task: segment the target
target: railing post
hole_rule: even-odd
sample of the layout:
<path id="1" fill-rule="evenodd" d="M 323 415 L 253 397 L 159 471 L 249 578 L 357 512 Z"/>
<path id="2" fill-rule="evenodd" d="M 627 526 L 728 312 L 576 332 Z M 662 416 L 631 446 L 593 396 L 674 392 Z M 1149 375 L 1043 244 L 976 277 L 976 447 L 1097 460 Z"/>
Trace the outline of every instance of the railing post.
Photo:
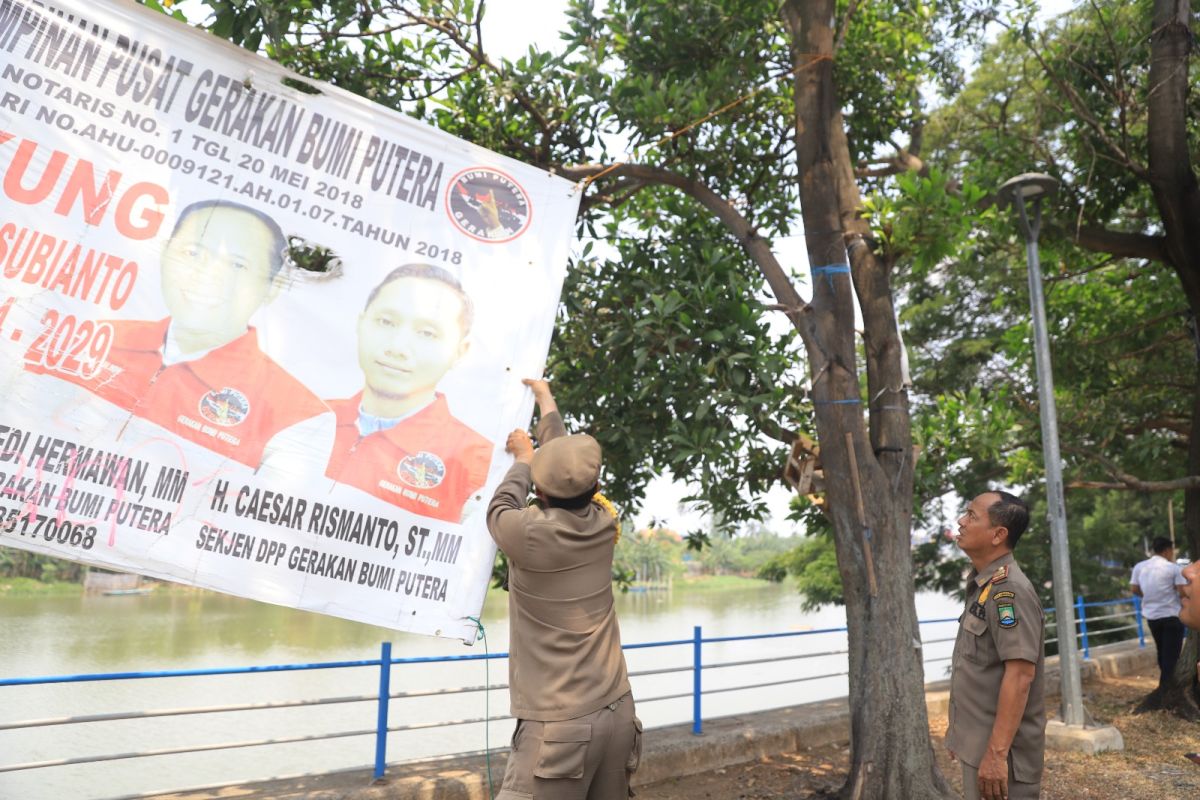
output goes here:
<path id="1" fill-rule="evenodd" d="M 1142 598 L 1134 594 L 1133 599 L 1134 611 L 1139 643 L 1139 647 L 1145 649 L 1145 638 L 1143 625 L 1142 608 Z"/>
<path id="2" fill-rule="evenodd" d="M 379 689 L 374 779 L 379 780 L 383 778 L 386 768 L 386 756 L 389 710 L 391 653 L 391 642 L 384 641 L 381 645 Z"/>
<path id="3" fill-rule="evenodd" d="M 692 731 L 693 735 L 702 735 L 701 698 L 702 646 L 702 639 L 701 626 L 694 626 L 693 647 L 694 664 L 693 669 L 694 674 L 693 687 L 693 724 Z"/>
<path id="4" fill-rule="evenodd" d="M 1082 656 L 1084 660 L 1089 660 L 1090 656 L 1084 599 L 1082 595 L 1077 595 L 1075 607 L 1080 627 L 1080 631 L 1082 636 Z"/>

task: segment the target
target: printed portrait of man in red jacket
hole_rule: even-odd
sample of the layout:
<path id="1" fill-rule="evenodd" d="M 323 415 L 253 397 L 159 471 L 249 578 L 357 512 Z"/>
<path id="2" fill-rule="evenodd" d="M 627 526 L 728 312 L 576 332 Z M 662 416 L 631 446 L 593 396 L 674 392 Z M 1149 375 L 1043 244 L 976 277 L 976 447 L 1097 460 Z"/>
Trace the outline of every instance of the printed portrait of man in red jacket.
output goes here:
<path id="1" fill-rule="evenodd" d="M 255 328 L 248 324 L 253 314 L 277 296 L 287 243 L 280 226 L 269 216 L 251 207 L 223 200 L 207 200 L 191 204 L 182 210 L 161 255 L 161 289 L 169 317 L 155 320 L 116 320 L 105 323 L 113 329 L 113 342 L 104 362 L 87 378 L 81 372 L 28 363 L 29 371 L 48 374 L 78 385 L 138 417 L 154 423 L 181 437 L 257 470 L 275 455 L 284 473 L 305 472 L 301 463 L 311 453 L 326 453 L 332 437 L 332 418 L 322 401 L 260 349 Z"/>
<path id="2" fill-rule="evenodd" d="M 392 271 L 370 293 L 357 323 L 358 359 L 365 380 L 362 391 L 350 398 L 327 401 L 337 418 L 336 438 L 326 473 L 332 480 L 361 489 L 390 503 L 423 516 L 453 522 L 461 521 L 465 507 L 486 481 L 493 443 L 454 417 L 443 394 L 436 391 L 437 383 L 467 353 L 474 307 L 458 281 L 443 268 L 426 264 L 407 264 Z"/>

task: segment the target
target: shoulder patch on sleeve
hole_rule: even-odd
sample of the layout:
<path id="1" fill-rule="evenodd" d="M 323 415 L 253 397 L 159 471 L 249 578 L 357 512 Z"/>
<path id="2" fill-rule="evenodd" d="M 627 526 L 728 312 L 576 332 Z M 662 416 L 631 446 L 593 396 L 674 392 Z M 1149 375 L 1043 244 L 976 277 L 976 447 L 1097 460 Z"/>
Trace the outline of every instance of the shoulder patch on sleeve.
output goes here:
<path id="1" fill-rule="evenodd" d="M 1015 598 L 1015 593 L 1008 591 L 1002 591 L 996 593 L 992 598 L 998 603 L 1003 600 L 1011 600 Z"/>
<path id="2" fill-rule="evenodd" d="M 1009 601 L 997 601 L 997 608 L 999 619 L 999 625 L 1004 628 L 1012 628 L 1017 626 L 1018 621 L 1013 603 Z"/>

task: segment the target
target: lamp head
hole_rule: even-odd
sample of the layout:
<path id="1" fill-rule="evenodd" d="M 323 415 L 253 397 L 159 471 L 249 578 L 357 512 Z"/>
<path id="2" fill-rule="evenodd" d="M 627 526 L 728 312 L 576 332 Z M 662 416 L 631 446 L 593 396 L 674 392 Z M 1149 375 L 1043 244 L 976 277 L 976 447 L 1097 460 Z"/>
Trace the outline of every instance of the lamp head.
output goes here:
<path id="1" fill-rule="evenodd" d="M 1011 205 L 1018 196 L 1027 202 L 1050 197 L 1056 192 L 1059 182 L 1054 178 L 1048 175 L 1040 173 L 1024 173 L 1008 180 L 999 189 L 997 193 L 1001 207 Z"/>

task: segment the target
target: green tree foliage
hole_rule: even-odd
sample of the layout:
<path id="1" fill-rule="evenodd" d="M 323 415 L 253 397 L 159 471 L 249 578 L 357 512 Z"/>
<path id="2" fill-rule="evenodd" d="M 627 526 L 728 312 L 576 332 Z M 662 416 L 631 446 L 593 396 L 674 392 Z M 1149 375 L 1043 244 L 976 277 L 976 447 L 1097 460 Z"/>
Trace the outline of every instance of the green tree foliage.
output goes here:
<path id="1" fill-rule="evenodd" d="M 1098 249 L 1104 233 L 1147 232 L 1121 242 L 1147 247 L 1157 210 L 1146 182 L 1110 156 L 1062 95 L 1064 80 L 1096 116 L 1113 122 L 1130 153 L 1143 159 L 1147 146 L 1145 62 L 1149 59 L 1149 2 L 1129 4 L 1092 4 L 1050 23 L 1041 35 L 1015 28 L 986 50 L 977 70 L 958 98 L 934 114 L 925 134 L 934 168 L 898 181 L 898 192 L 872 201 L 873 218 L 903 268 L 899 277 L 907 299 L 903 313 L 919 400 L 916 424 L 926 466 L 918 474 L 918 496 L 933 497 L 950 490 L 967 497 L 991 481 L 1017 486 L 1037 486 L 1041 472 L 1040 438 L 1023 244 L 1010 218 L 980 203 L 985 187 L 993 189 L 1010 175 L 1039 168 L 1062 177 L 1064 190 L 1046 211 L 1048 224 L 1041 241 L 1058 410 L 1071 518 L 1080 522 L 1111 502 L 1090 496 L 1085 489 L 1121 483 L 1121 477 L 1162 482 L 1185 474 L 1196 356 L 1187 303 L 1173 268 L 1157 259 Z M 1124 502 L 1165 515 L 1166 497 L 1125 497 Z M 1089 559 L 1085 552 L 1074 580 L 1086 585 Z M 1129 104 L 1113 102 L 1118 90 L 1129 94 Z M 1031 36 L 1044 51 L 1039 57 L 1030 46 Z M 1084 534 L 1090 527 L 1075 523 L 1071 532 Z M 1130 543 L 1140 540 L 1140 532 L 1130 530 Z M 950 523 L 935 516 L 930 527 Z"/>
<path id="2" fill-rule="evenodd" d="M 618 542 L 614 556 L 614 569 L 633 575 L 633 582 L 660 584 L 681 573 L 684 569 L 681 557 L 684 547 L 678 534 L 665 528 L 646 528 L 631 532 Z"/>
<path id="3" fill-rule="evenodd" d="M 1042 32 L 1014 28 L 988 49 L 970 83 L 954 101 L 934 115 L 926 134 L 937 169 L 882 205 L 878 218 L 953 211 L 956 194 L 979 196 L 979 187 L 993 188 L 1013 174 L 1038 168 L 1062 178 L 1063 189 L 1045 213 L 1049 224 L 1040 242 L 1067 482 L 1083 489 L 1101 483 L 1163 481 L 1185 474 L 1195 380 L 1195 339 L 1189 324 L 1189 302 L 1172 265 L 1164 261 L 1157 208 L 1142 167 L 1147 153 L 1151 2 L 1089 4 L 1048 24 Z M 913 253 L 904 286 L 909 298 L 904 312 L 918 386 L 936 402 L 944 386 L 969 388 L 990 410 L 1003 405 L 1004 424 L 975 427 L 969 441 L 991 457 L 983 475 L 1029 484 L 1037 477 L 1039 441 L 1023 244 L 1010 219 L 987 208 L 967 235 L 946 235 L 941 260 L 930 263 L 919 238 L 907 233 L 898 248 Z M 1119 141 L 1129 157 L 1122 164 L 1103 142 Z M 929 431 L 953 422 L 935 403 L 929 410 L 940 417 Z M 1200 149 L 1200 126 L 1190 125 L 1191 149 Z M 1063 94 L 1081 100 L 1077 109 Z"/>
<path id="4" fill-rule="evenodd" d="M 20 577 L 46 581 L 81 582 L 86 572 L 86 567 L 75 562 L 6 547 L 0 549 L 0 577 Z"/>
<path id="5" fill-rule="evenodd" d="M 776 554 L 759 568 L 758 576 L 769 580 L 780 581 L 789 576 L 793 577 L 801 595 L 801 606 L 803 610 L 810 611 L 827 604 L 842 604 L 844 595 L 841 578 L 837 568 L 835 548 L 829 535 L 810 534 L 797 546 L 783 553 Z"/>
<path id="6" fill-rule="evenodd" d="M 700 552 L 698 558 L 703 570 L 711 574 L 732 574 L 750 576 L 758 574 L 766 563 L 791 549 L 793 545 L 793 539 L 780 537 L 759 523 L 750 523 L 740 532 L 735 535 L 718 535 L 712 538 L 710 546 Z"/>
<path id="7" fill-rule="evenodd" d="M 939 213 L 974 187 L 994 188 L 1013 174 L 1040 170 L 1061 179 L 1063 189 L 1048 206 L 1041 247 L 1064 463 L 1075 588 L 1093 598 L 1122 591 L 1144 536 L 1165 533 L 1168 497 L 1186 508 L 1179 540 L 1200 556 L 1200 443 L 1191 436 L 1200 416 L 1195 315 L 1199 311 L 1200 193 L 1189 154 L 1200 152 L 1200 75 L 1188 59 L 1189 25 L 1196 8 L 1160 0 L 1088 3 L 1039 27 L 1020 17 L 988 48 L 965 90 L 934 115 L 925 133 L 933 169 L 916 185 L 878 202 L 877 219 L 910 218 L 913 208 Z M 976 491 L 987 481 L 1038 487 L 1041 473 L 1040 437 L 1021 242 L 1010 220 L 1001 214 L 967 234 L 946 236 L 940 261 L 930 262 L 919 239 L 905 230 L 892 241 L 901 262 L 911 265 L 901 281 L 909 300 L 904 315 L 924 403 L 918 403 L 918 427 L 927 437 L 954 430 L 958 452 L 972 452 L 970 461 L 931 449 L 933 471 L 958 490 Z M 1003 406 L 1004 423 L 954 428 L 977 414 L 947 414 L 945 386 L 969 386 L 989 412 Z M 1022 545 L 1035 575 L 1048 581 L 1049 566 L 1035 558 L 1047 547 L 1045 530 L 1036 526 Z M 1185 714 L 1199 714 L 1187 693 L 1195 674 L 1180 672 L 1174 702 Z M 939 554 L 930 553 L 926 576 L 937 580 Z M 996 210 L 979 211 L 980 223 Z"/>

